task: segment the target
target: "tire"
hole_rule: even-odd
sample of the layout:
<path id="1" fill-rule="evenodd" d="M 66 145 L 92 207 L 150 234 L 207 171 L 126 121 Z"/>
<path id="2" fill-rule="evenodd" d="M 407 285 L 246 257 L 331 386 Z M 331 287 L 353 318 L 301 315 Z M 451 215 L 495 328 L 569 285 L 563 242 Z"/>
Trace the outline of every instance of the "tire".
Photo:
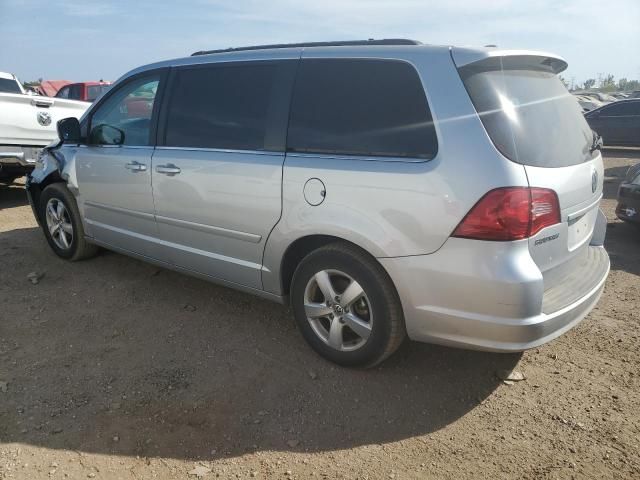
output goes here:
<path id="1" fill-rule="evenodd" d="M 98 247 L 86 241 L 83 227 L 75 199 L 65 185 L 61 183 L 53 183 L 45 188 L 40 196 L 40 214 L 42 227 L 46 238 L 51 248 L 59 257 L 72 261 L 78 261 L 92 257 L 97 253 Z M 60 218 L 46 212 L 50 206 L 57 214 L 61 214 Z M 58 207 L 61 203 L 63 208 Z M 64 235 L 64 242 L 61 235 Z"/>
<path id="2" fill-rule="evenodd" d="M 402 307 L 393 283 L 382 266 L 366 253 L 354 246 L 338 242 L 320 248 L 307 255 L 299 264 L 292 279 L 291 300 L 295 318 L 302 335 L 312 348 L 323 357 L 339 365 L 350 367 L 372 367 L 383 361 L 398 349 L 406 335 Z M 333 300 L 326 299 L 335 293 Z"/>

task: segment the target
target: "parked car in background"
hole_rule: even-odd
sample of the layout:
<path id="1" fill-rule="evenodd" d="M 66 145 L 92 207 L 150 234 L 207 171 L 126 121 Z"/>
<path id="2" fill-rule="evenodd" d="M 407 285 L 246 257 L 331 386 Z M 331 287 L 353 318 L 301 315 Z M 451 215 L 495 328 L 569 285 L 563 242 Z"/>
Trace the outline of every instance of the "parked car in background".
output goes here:
<path id="1" fill-rule="evenodd" d="M 38 88 L 40 94 L 44 96 L 54 97 L 59 90 L 66 85 L 67 85 L 73 82 L 66 80 L 42 80 Z"/>
<path id="2" fill-rule="evenodd" d="M 630 167 L 626 175 L 619 188 L 618 195 L 618 204 L 616 210 L 617 217 L 622 220 L 640 226 L 640 163 Z"/>
<path id="3" fill-rule="evenodd" d="M 35 164 L 40 150 L 56 138 L 56 121 L 70 116 L 78 118 L 82 115 L 90 104 L 85 102 L 51 98 L 27 93 L 20 82 L 12 74 L 0 72 L 0 182 L 7 183 L 31 171 Z"/>
<path id="4" fill-rule="evenodd" d="M 625 99 L 601 107 L 586 113 L 585 117 L 590 127 L 602 137 L 603 141 L 606 146 L 640 146 L 640 99 Z"/>
<path id="5" fill-rule="evenodd" d="M 611 95 L 604 93 L 592 91 L 580 91 L 578 92 L 574 92 L 575 94 L 580 95 L 584 97 L 588 97 L 593 98 L 598 101 L 604 103 L 609 103 L 617 101 L 617 98 Z"/>
<path id="6" fill-rule="evenodd" d="M 58 98 L 64 98 L 76 100 L 92 102 L 102 94 L 109 90 L 112 82 L 80 82 L 78 83 L 71 83 L 61 88 L 55 95 Z"/>
<path id="7" fill-rule="evenodd" d="M 53 251 L 63 259 L 77 260 L 91 256 L 101 246 L 290 305 L 303 337 L 320 355 L 342 365 L 374 366 L 394 352 L 405 338 L 454 346 L 506 352 L 538 347 L 574 327 L 597 303 L 609 270 L 609 258 L 603 246 L 607 220 L 599 208 L 603 185 L 603 160 L 583 115 L 558 77 L 568 64 L 553 54 L 511 50 L 423 45 L 410 39 L 269 46 L 196 53 L 189 57 L 141 67 L 124 76 L 82 118 L 59 123 L 61 146 L 48 151 L 28 180 L 27 191 L 36 216 Z"/>
<path id="8" fill-rule="evenodd" d="M 574 95 L 580 106 L 583 112 L 587 112 L 598 108 L 606 104 L 603 103 L 593 97 L 578 95 L 574 94 Z"/>
<path id="9" fill-rule="evenodd" d="M 637 91 L 633 91 L 627 98 L 640 98 L 640 90 L 635 90 Z"/>

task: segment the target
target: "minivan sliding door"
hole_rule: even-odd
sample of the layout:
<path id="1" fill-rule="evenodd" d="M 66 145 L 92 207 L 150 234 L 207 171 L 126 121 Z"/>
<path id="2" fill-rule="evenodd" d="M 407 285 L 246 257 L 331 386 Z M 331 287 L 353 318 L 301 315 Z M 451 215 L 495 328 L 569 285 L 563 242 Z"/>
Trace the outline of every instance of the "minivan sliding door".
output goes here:
<path id="1" fill-rule="evenodd" d="M 167 249 L 168 260 L 172 264 L 228 282 L 254 288 L 261 288 L 262 257 L 267 236 L 280 218 L 282 169 L 290 96 L 297 60 L 289 60 L 217 63 L 177 68 L 172 72 L 168 97 L 163 107 L 159 145 L 154 152 L 152 177 L 156 217 L 160 236 Z"/>

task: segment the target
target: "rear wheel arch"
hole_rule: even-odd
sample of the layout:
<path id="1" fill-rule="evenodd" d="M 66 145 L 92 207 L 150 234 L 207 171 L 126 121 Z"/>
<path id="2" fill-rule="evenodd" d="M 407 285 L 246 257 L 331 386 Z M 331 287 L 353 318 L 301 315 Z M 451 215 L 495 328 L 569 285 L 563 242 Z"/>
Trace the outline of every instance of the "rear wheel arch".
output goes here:
<path id="1" fill-rule="evenodd" d="M 353 242 L 337 236 L 321 234 L 313 234 L 301 237 L 292 242 L 287 248 L 283 254 L 280 266 L 280 279 L 281 291 L 283 295 L 289 295 L 290 293 L 292 279 L 296 269 L 302 260 L 308 255 L 314 251 L 331 244 L 341 244 L 358 250 L 379 265 L 385 272 L 391 281 L 390 275 L 382 264 L 378 261 L 374 255 L 359 245 Z"/>

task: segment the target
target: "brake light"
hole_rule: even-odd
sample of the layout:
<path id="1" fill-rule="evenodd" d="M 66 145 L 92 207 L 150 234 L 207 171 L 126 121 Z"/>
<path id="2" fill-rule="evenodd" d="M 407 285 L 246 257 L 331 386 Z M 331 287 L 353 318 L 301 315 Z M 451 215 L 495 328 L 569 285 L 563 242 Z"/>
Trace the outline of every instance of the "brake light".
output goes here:
<path id="1" fill-rule="evenodd" d="M 534 235 L 544 228 L 560 222 L 560 209 L 557 194 L 553 190 L 533 187 L 505 187 L 490 191 L 479 200 L 457 227 L 453 233 L 454 237 L 496 241 L 510 241 L 524 239 Z"/>

